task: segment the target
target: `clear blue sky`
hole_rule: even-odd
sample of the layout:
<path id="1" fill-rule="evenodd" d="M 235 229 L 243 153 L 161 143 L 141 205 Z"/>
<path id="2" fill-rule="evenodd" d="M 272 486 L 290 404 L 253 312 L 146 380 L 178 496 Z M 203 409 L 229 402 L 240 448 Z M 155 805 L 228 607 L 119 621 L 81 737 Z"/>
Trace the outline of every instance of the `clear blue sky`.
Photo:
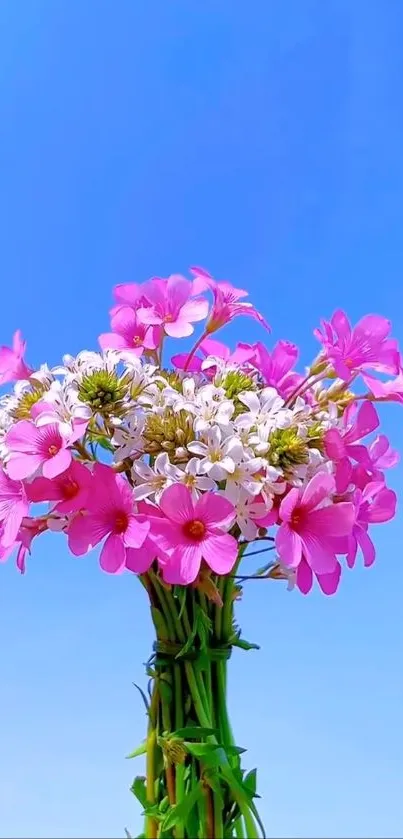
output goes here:
<path id="1" fill-rule="evenodd" d="M 29 342 L 29 359 L 35 364 L 96 346 L 96 336 L 107 328 L 112 285 L 200 265 L 250 291 L 253 300 L 273 325 L 273 340 L 283 336 L 302 345 L 305 362 L 317 348 L 311 332 L 320 318 L 342 305 L 354 319 L 370 311 L 392 316 L 396 335 L 403 341 L 403 155 L 402 65 L 403 7 L 400 0 L 253 0 L 72 0 L 16 0 L 0 3 L 0 274 L 1 278 L 0 343 L 8 342 L 15 327 L 21 327 Z M 250 583 L 238 614 L 247 638 L 261 642 L 262 652 L 234 655 L 231 665 L 230 700 L 238 743 L 248 747 L 247 765 L 259 765 L 263 813 L 270 837 L 399 837 L 403 829 L 402 513 L 394 523 L 377 530 L 378 560 L 373 570 L 346 574 L 336 599 L 287 593 L 280 584 Z M 145 722 L 142 706 L 131 682 L 143 680 L 142 664 L 150 653 L 152 635 L 143 594 L 134 577 L 111 578 L 101 574 L 95 557 L 70 559 L 61 538 L 40 539 L 25 578 L 20 578 L 11 563 L 0 568 L 0 837 L 117 837 L 141 827 L 137 804 L 127 791 L 133 775 L 142 767 L 123 758 L 142 738 Z M 403 449 L 403 410 L 391 405 L 384 411 L 385 427 L 394 444 Z M 240 321 L 227 332 L 230 339 L 257 338 L 256 324 Z M 392 475 L 391 484 L 403 494 L 403 466 Z"/>

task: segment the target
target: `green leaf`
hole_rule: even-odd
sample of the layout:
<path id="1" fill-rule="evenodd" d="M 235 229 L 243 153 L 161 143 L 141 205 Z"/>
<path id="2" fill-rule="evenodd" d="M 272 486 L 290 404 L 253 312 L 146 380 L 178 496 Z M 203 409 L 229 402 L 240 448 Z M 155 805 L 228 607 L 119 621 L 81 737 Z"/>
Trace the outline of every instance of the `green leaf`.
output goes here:
<path id="1" fill-rule="evenodd" d="M 230 746 L 225 746 L 225 750 L 228 756 L 229 755 L 240 755 L 245 753 L 247 749 L 233 745 L 228 745 Z"/>
<path id="2" fill-rule="evenodd" d="M 210 787 L 214 791 L 217 803 L 220 808 L 224 809 L 224 801 L 222 793 L 222 790 L 218 774 L 216 771 L 207 771 L 204 775 L 205 781 Z"/>
<path id="3" fill-rule="evenodd" d="M 146 742 L 144 742 L 133 751 L 133 752 L 126 756 L 126 759 L 131 759 L 146 753 Z"/>
<path id="4" fill-rule="evenodd" d="M 135 796 L 142 806 L 143 808 L 147 807 L 146 781 L 146 779 L 142 776 L 137 776 L 134 780 L 130 790 Z"/>
<path id="5" fill-rule="evenodd" d="M 184 743 L 191 755 L 202 761 L 205 766 L 212 767 L 221 768 L 223 764 L 227 764 L 228 760 L 225 752 L 223 748 L 220 744 L 200 743 Z"/>
<path id="6" fill-rule="evenodd" d="M 232 640 L 232 645 L 239 648 L 246 650 L 259 650 L 260 646 L 254 643 L 251 643 L 241 638 L 236 638 Z"/>
<path id="7" fill-rule="evenodd" d="M 194 726 L 189 726 L 177 730 L 170 736 L 186 739 L 200 739 L 204 737 L 213 736 L 217 736 L 218 732 L 217 729 Z"/>
<path id="8" fill-rule="evenodd" d="M 133 682 L 133 686 L 138 690 L 143 700 L 147 712 L 148 714 L 149 708 L 149 702 L 147 697 L 143 690 L 140 686 Z"/>
<path id="9" fill-rule="evenodd" d="M 254 803 L 251 799 L 249 790 L 244 788 L 242 784 L 236 778 L 231 768 L 228 764 L 221 766 L 221 771 L 235 799 L 240 806 L 242 811 L 242 806 L 246 806 L 252 813 L 256 819 L 264 837 L 265 834 L 265 830 L 256 807 Z"/>
<path id="10" fill-rule="evenodd" d="M 158 608 L 152 606 L 151 609 L 152 619 L 156 629 L 158 637 L 162 639 L 167 639 L 168 635 L 167 630 L 166 623 L 162 613 Z"/>
<path id="11" fill-rule="evenodd" d="M 257 780 L 257 770 L 253 769 L 244 777 L 243 782 L 243 787 L 250 791 L 251 794 L 254 798 L 256 796 Z"/>
<path id="12" fill-rule="evenodd" d="M 162 828 L 165 832 L 179 822 L 186 822 L 187 818 L 199 799 L 202 795 L 202 786 L 200 780 L 185 798 L 176 805 L 172 806 L 168 812 L 163 822 Z"/>

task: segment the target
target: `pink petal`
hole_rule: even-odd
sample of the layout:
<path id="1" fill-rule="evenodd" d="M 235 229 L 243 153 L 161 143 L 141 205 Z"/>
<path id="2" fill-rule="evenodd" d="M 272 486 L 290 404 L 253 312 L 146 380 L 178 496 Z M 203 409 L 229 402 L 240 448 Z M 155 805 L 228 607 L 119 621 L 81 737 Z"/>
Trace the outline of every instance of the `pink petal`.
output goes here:
<path id="1" fill-rule="evenodd" d="M 313 579 L 313 573 L 310 567 L 303 557 L 298 566 L 296 574 L 296 584 L 299 590 L 305 595 L 309 593 L 312 587 Z"/>
<path id="2" fill-rule="evenodd" d="M 127 283 L 123 284 L 119 284 L 114 287 L 114 295 L 116 300 L 121 303 L 136 307 L 143 294 L 143 285 L 134 283 Z"/>
<path id="3" fill-rule="evenodd" d="M 333 572 L 337 561 L 333 547 L 322 538 L 311 531 L 306 530 L 300 535 L 303 548 L 303 552 L 309 564 L 314 572 L 318 574 L 325 574 Z"/>
<path id="4" fill-rule="evenodd" d="M 378 315 L 367 315 L 361 319 L 354 329 L 354 338 L 365 339 L 363 340 L 369 339 L 370 343 L 379 342 L 386 338 L 389 334 L 391 330 L 391 322 L 382 316 Z"/>
<path id="5" fill-rule="evenodd" d="M 140 321 L 144 324 L 153 325 L 158 325 L 162 324 L 163 320 L 162 316 L 156 313 L 153 307 L 148 308 L 146 307 L 140 307 L 137 311 L 137 316 Z"/>
<path id="6" fill-rule="evenodd" d="M 324 539 L 329 536 L 332 537 L 347 536 L 351 534 L 355 519 L 355 509 L 353 504 L 349 502 L 339 502 L 323 508 L 314 510 L 310 512 L 306 526 L 310 532 L 314 533 Z M 301 535 L 305 536 L 305 532 Z"/>
<path id="7" fill-rule="evenodd" d="M 200 519 L 209 527 L 230 527 L 235 517 L 235 509 L 232 503 L 226 498 L 213 492 L 206 492 L 200 497 L 195 506 L 193 516 L 196 519 Z"/>
<path id="8" fill-rule="evenodd" d="M 303 492 L 301 504 L 309 510 L 313 510 L 320 503 L 334 490 L 334 478 L 329 474 L 322 472 L 318 472 L 308 483 Z"/>
<path id="9" fill-rule="evenodd" d="M 344 349 L 350 340 L 351 336 L 351 327 L 348 319 L 345 313 L 341 310 L 337 310 L 333 315 L 331 319 L 331 323 L 337 335 L 340 342 Z"/>
<path id="10" fill-rule="evenodd" d="M 177 274 L 174 274 L 169 276 L 166 287 L 166 298 L 169 302 L 169 308 L 174 313 L 178 313 L 180 309 L 182 309 L 188 300 L 192 290 L 192 286 L 191 282 L 181 275 Z"/>
<path id="11" fill-rule="evenodd" d="M 27 420 L 23 420 L 18 422 L 7 432 L 5 440 L 8 447 L 13 451 L 20 451 L 24 452 L 29 451 L 35 451 L 38 445 L 38 441 L 40 440 L 40 433 L 34 423 Z"/>
<path id="12" fill-rule="evenodd" d="M 290 521 L 293 512 L 296 506 L 298 505 L 300 496 L 299 490 L 296 488 L 292 488 L 282 500 L 280 506 L 279 511 L 279 515 L 282 520 L 286 522 Z"/>
<path id="13" fill-rule="evenodd" d="M 70 466 L 72 458 L 71 451 L 65 448 L 61 448 L 58 453 L 43 463 L 42 472 L 43 470 L 43 476 L 50 479 L 54 478 L 64 472 Z"/>
<path id="14" fill-rule="evenodd" d="M 110 534 L 106 540 L 101 551 L 99 560 L 101 568 L 108 573 L 119 573 L 123 571 L 125 566 L 126 552 L 123 543 L 121 535 L 115 534 Z"/>
<path id="15" fill-rule="evenodd" d="M 366 521 L 373 523 L 383 523 L 391 520 L 395 515 L 396 511 L 397 497 L 395 492 L 386 488 L 382 488 L 378 493 L 368 509 L 366 516 Z"/>
<path id="16" fill-rule="evenodd" d="M 194 582 L 200 570 L 202 555 L 201 543 L 193 544 L 188 544 L 180 544 L 175 549 L 167 564 L 163 566 L 163 576 L 165 581 L 174 584 L 187 585 Z"/>
<path id="17" fill-rule="evenodd" d="M 202 544 L 202 553 L 205 560 L 214 573 L 221 575 L 228 574 L 232 569 L 236 561 L 238 554 L 238 543 L 236 539 L 228 534 L 209 536 Z"/>
<path id="18" fill-rule="evenodd" d="M 98 337 L 98 341 L 100 345 L 101 349 L 105 350 L 110 349 L 124 349 L 127 345 L 125 340 L 122 336 L 115 333 L 103 333 Z"/>
<path id="19" fill-rule="evenodd" d="M 338 587 L 340 581 L 341 573 L 341 565 L 337 561 L 336 566 L 334 571 L 328 574 L 318 574 L 317 577 L 318 583 L 323 593 L 327 595 L 333 595 L 336 591 Z"/>
<path id="20" fill-rule="evenodd" d="M 375 562 L 376 556 L 375 547 L 372 541 L 367 532 L 364 528 L 357 526 L 355 530 L 355 536 L 363 555 L 364 559 L 364 566 L 369 567 Z"/>
<path id="21" fill-rule="evenodd" d="M 337 465 L 335 474 L 336 490 L 338 494 L 344 494 L 347 490 L 352 478 L 352 465 L 347 457 L 343 457 L 338 463 Z"/>
<path id="22" fill-rule="evenodd" d="M 194 507 L 190 490 L 182 484 L 178 484 L 167 488 L 163 493 L 160 500 L 160 506 L 162 510 L 169 519 L 175 523 L 182 524 L 194 518 Z"/>
<path id="23" fill-rule="evenodd" d="M 293 568 L 297 566 L 301 560 L 302 552 L 302 546 L 300 536 L 292 530 L 287 523 L 283 523 L 278 529 L 276 537 L 276 548 L 282 562 L 285 566 Z"/>
<path id="24" fill-rule="evenodd" d="M 230 356 L 230 349 L 223 343 L 211 338 L 207 338 L 203 340 L 200 346 L 200 350 L 206 357 L 210 355 L 227 360 Z"/>
<path id="25" fill-rule="evenodd" d="M 41 465 L 43 461 L 42 457 L 37 454 L 22 454 L 13 455 L 7 463 L 6 466 L 8 475 L 14 480 L 20 480 L 29 477 L 34 474 Z"/>
<path id="26" fill-rule="evenodd" d="M 172 357 L 171 360 L 172 365 L 177 368 L 183 370 L 187 366 L 187 369 L 190 372 L 200 372 L 202 367 L 202 359 L 194 355 L 188 367 L 187 362 L 189 358 L 189 353 L 182 353 L 184 354 L 179 354 Z"/>
<path id="27" fill-rule="evenodd" d="M 326 455 L 332 460 L 335 461 L 339 460 L 344 457 L 345 449 L 345 445 L 340 433 L 337 429 L 330 429 L 325 433 L 324 440 L 324 446 Z"/>
<path id="28" fill-rule="evenodd" d="M 164 328 L 167 335 L 174 338 L 178 338 L 187 337 L 194 333 L 194 327 L 188 321 L 184 319 L 180 316 L 176 321 L 169 322 L 169 321 L 164 322 Z"/>
<path id="29" fill-rule="evenodd" d="M 361 406 L 358 411 L 355 422 L 354 435 L 351 437 L 351 432 L 346 435 L 349 443 L 353 440 L 358 440 L 375 430 L 379 425 L 379 419 L 375 408 L 372 402 L 366 401 Z"/>
<path id="30" fill-rule="evenodd" d="M 207 300 L 202 298 L 195 298 L 189 300 L 182 306 L 180 314 L 184 320 L 192 322 L 198 322 L 206 318 L 208 313 L 209 305 Z"/>
<path id="31" fill-rule="evenodd" d="M 61 487 L 59 483 L 55 481 L 52 481 L 42 477 L 38 477 L 31 482 L 26 484 L 26 492 L 28 497 L 31 502 L 39 502 L 53 500 L 60 500 L 63 496 Z"/>
<path id="32" fill-rule="evenodd" d="M 4 521 L 1 537 L 2 545 L 6 548 L 14 544 L 23 518 L 28 514 L 28 503 L 21 502 L 13 505 Z"/>
<path id="33" fill-rule="evenodd" d="M 71 522 L 68 529 L 68 543 L 70 551 L 76 556 L 80 556 L 85 554 L 103 539 L 108 533 L 108 525 L 99 521 L 99 519 L 95 519 L 91 514 L 83 515 L 78 513 Z"/>
<path id="34" fill-rule="evenodd" d="M 150 521 L 142 520 L 140 518 L 133 515 L 130 518 L 127 528 L 124 533 L 124 544 L 131 548 L 140 548 L 143 544 L 150 530 Z"/>
<path id="35" fill-rule="evenodd" d="M 156 558 L 156 550 L 152 540 L 146 539 L 143 545 L 138 549 L 126 548 L 126 568 L 134 573 L 141 574 L 146 573 Z"/>

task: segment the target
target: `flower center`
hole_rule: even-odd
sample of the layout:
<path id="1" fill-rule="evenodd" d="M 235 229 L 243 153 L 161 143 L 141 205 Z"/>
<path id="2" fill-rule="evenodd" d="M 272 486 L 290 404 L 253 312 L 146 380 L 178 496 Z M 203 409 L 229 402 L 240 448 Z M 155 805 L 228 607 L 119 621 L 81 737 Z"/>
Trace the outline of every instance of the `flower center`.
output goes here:
<path id="1" fill-rule="evenodd" d="M 302 510 L 298 509 L 292 513 L 291 520 L 291 524 L 293 528 L 297 530 L 298 528 L 302 523 L 303 518 L 303 514 Z"/>
<path id="2" fill-rule="evenodd" d="M 173 320 L 174 319 L 172 314 L 168 313 L 164 318 L 165 322 L 172 322 Z"/>
<path id="3" fill-rule="evenodd" d="M 115 527 L 114 529 L 115 533 L 120 534 L 126 530 L 128 526 L 128 515 L 123 511 L 116 514 L 115 520 Z"/>
<path id="4" fill-rule="evenodd" d="M 59 447 L 53 444 L 49 446 L 48 451 L 49 455 L 53 457 L 54 456 L 58 453 L 59 449 Z"/>
<path id="5" fill-rule="evenodd" d="M 184 532 L 186 536 L 196 540 L 201 540 L 204 536 L 206 531 L 206 527 L 204 523 L 200 520 L 195 519 L 187 522 L 184 526 Z"/>
<path id="6" fill-rule="evenodd" d="M 71 480 L 64 483 L 63 488 L 63 494 L 66 499 L 70 499 L 76 496 L 79 490 L 79 486 L 77 482 Z"/>
<path id="7" fill-rule="evenodd" d="M 133 345 L 137 347 L 141 345 L 142 344 L 142 340 L 140 336 L 138 335 L 137 335 L 133 337 Z"/>

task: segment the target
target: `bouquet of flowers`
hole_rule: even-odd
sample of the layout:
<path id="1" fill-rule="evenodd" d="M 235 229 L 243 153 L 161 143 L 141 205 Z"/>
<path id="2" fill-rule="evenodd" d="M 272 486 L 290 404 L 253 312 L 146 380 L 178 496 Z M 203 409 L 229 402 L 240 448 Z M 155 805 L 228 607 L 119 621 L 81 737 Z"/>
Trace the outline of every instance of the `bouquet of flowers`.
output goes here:
<path id="1" fill-rule="evenodd" d="M 178 275 L 115 287 L 110 332 L 99 337 L 101 353 L 84 351 L 76 357 L 65 356 L 61 367 L 33 370 L 24 362 L 25 344 L 17 331 L 12 348 L 0 348 L 0 384 L 16 381 L 12 392 L 2 396 L 0 404 L 0 560 L 15 554 L 17 568 L 24 574 L 33 541 L 48 529 L 58 533 L 74 556 L 82 556 L 100 545 L 99 563 L 105 573 L 136 573 L 149 601 L 156 641 L 146 668 L 149 688 L 142 692 L 148 719 L 144 742 L 130 756 L 145 755 L 145 776 L 136 777 L 131 788 L 145 812 L 144 837 L 159 837 L 257 837 L 266 835 L 256 805 L 256 770 L 246 772 L 229 721 L 226 694 L 227 663 L 233 648 L 252 649 L 235 622 L 234 608 L 246 579 L 283 580 L 306 595 L 316 583 L 327 596 L 337 591 L 342 569 L 352 569 L 360 553 L 366 567 L 376 560 L 370 526 L 389 521 L 395 515 L 396 495 L 387 485 L 384 472 L 399 460 L 384 434 L 369 438 L 379 427 L 376 401 L 403 401 L 403 373 L 397 342 L 390 337 L 391 323 L 381 316 L 367 315 L 353 328 L 341 310 L 314 332 L 320 344 L 318 355 L 303 375 L 295 370 L 299 349 L 283 339 L 269 351 L 263 343 L 239 343 L 233 351 L 211 336 L 235 318 L 249 316 L 268 332 L 266 320 L 245 298 L 247 293 L 212 277 L 205 269 L 192 268 L 190 280 Z M 202 320 L 201 334 L 190 352 L 174 354 L 169 367 L 164 360 L 164 339 L 188 337 Z M 268 553 L 262 566 L 256 569 L 252 555 Z"/>

